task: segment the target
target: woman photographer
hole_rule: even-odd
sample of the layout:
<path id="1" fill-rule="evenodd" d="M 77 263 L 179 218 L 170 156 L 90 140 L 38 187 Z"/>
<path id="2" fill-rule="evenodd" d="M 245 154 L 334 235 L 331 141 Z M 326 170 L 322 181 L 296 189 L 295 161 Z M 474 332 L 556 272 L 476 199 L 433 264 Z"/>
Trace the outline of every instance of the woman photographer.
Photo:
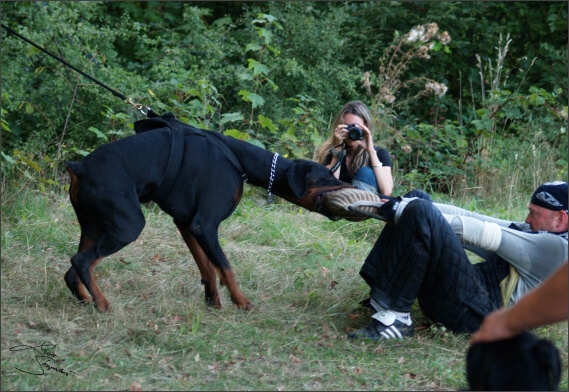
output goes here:
<path id="1" fill-rule="evenodd" d="M 351 183 L 358 188 L 387 196 L 393 192 L 393 179 L 391 171 L 391 159 L 388 150 L 374 146 L 371 130 L 373 122 L 369 111 L 365 104 L 359 101 L 353 101 L 346 104 L 338 114 L 333 124 L 333 131 L 330 137 L 315 151 L 314 160 L 331 169 L 336 177 L 345 182 Z"/>

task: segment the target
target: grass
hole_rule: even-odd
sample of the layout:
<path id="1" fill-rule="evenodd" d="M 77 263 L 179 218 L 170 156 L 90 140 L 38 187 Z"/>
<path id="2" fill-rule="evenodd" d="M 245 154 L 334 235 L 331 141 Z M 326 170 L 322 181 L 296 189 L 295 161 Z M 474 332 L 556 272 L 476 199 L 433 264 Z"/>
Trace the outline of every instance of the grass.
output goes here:
<path id="1" fill-rule="evenodd" d="M 3 390 L 425 390 L 444 390 L 466 388 L 465 356 L 470 336 L 450 334 L 441 327 L 428 324 L 417 307 L 411 312 L 418 330 L 413 338 L 404 341 L 376 343 L 346 340 L 346 330 L 364 325 L 368 319 L 357 303 L 369 293 L 357 272 L 384 224 L 373 220 L 356 223 L 341 221 L 334 222 L 286 203 L 277 203 L 267 208 L 254 190 L 248 189 L 247 195 L 235 212 L 220 228 L 221 243 L 234 269 L 241 289 L 256 305 L 251 312 L 240 311 L 231 304 L 227 290 L 221 289 L 224 310 L 206 308 L 198 270 L 170 218 L 152 204 L 145 208 L 147 226 L 137 241 L 98 265 L 95 271 L 100 286 L 113 306 L 112 314 L 99 314 L 93 307 L 77 304 L 62 280 L 77 247 L 79 230 L 72 208 L 66 198 L 27 191 L 3 205 L 2 223 L 1 290 L 2 295 L 1 386 Z M 43 354 L 55 354 L 52 365 L 69 374 L 47 369 L 42 377 L 19 371 L 39 369 L 32 350 L 17 352 L 9 350 L 18 345 L 38 346 L 44 343 L 56 345 Z M 535 330 L 539 336 L 552 339 L 561 351 L 563 366 L 562 389 L 567 389 L 567 322 Z M 516 210 L 503 211 L 480 202 L 454 200 L 466 207 L 475 203 L 479 212 L 525 216 L 525 203 Z"/>

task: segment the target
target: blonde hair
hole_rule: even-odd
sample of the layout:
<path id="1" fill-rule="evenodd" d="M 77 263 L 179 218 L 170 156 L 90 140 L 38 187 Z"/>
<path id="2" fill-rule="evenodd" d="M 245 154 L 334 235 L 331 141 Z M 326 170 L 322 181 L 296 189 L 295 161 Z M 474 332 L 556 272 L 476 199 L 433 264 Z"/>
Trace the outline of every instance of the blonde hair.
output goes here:
<path id="1" fill-rule="evenodd" d="M 371 113 L 365 104 L 360 101 L 351 101 L 344 105 L 337 115 L 335 120 L 332 125 L 332 131 L 330 137 L 319 147 L 315 151 L 313 158 L 312 159 L 324 165 L 327 156 L 331 153 L 335 146 L 339 145 L 343 142 L 334 136 L 334 131 L 338 125 L 345 124 L 344 117 L 347 114 L 355 115 L 361 118 L 365 124 L 372 133 L 373 123 Z M 361 167 L 369 162 L 369 156 L 365 155 L 365 151 L 362 147 L 358 152 L 349 169 L 353 174 Z"/>

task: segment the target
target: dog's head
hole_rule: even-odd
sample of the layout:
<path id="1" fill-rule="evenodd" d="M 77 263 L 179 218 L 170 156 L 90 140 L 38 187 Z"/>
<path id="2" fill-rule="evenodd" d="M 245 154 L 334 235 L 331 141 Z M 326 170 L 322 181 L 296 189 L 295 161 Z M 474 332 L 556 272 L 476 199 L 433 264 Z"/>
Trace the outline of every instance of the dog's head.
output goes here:
<path id="1" fill-rule="evenodd" d="M 326 193 L 343 189 L 353 189 L 352 185 L 336 179 L 329 169 L 318 163 L 306 160 L 299 159 L 292 162 L 286 173 L 288 184 L 292 192 L 292 198 L 283 195 L 284 198 L 311 211 L 317 212 L 331 219 L 336 220 L 342 218 L 321 203 L 321 196 Z"/>
<path id="2" fill-rule="evenodd" d="M 558 350 L 550 341 L 539 339 L 529 332 L 525 332 L 513 338 L 489 343 L 478 343 L 470 347 L 467 356 L 467 380 L 471 390 L 515 390 L 519 391 L 530 390 L 557 390 L 559 385 L 561 370 L 561 364 Z"/>
<path id="3" fill-rule="evenodd" d="M 344 219 L 352 221 L 361 221 L 369 218 L 371 214 L 377 213 L 377 204 L 381 202 L 381 198 L 376 194 L 358 189 L 351 185 L 336 179 L 328 168 L 315 162 L 303 160 L 296 160 L 287 171 L 288 183 L 296 200 L 287 199 L 310 210 L 321 214 L 332 220 Z M 351 209 L 354 203 L 365 204 L 358 207 L 363 213 Z M 373 206 L 365 206 L 369 202 Z"/>

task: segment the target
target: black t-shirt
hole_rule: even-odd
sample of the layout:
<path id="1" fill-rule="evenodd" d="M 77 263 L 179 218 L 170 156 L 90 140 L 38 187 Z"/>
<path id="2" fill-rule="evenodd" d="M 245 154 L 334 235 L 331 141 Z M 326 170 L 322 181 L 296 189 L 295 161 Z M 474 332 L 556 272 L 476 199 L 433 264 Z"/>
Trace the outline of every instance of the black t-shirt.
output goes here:
<path id="1" fill-rule="evenodd" d="M 383 166 L 391 167 L 392 164 L 390 155 L 386 149 L 374 146 L 376 152 L 379 160 Z M 348 171 L 346 164 L 346 160 L 344 159 L 341 164 L 340 170 L 340 174 L 339 179 L 342 181 L 350 183 L 352 182 L 353 175 Z M 329 165 L 332 160 L 332 155 L 330 152 L 326 157 L 324 165 Z"/>

